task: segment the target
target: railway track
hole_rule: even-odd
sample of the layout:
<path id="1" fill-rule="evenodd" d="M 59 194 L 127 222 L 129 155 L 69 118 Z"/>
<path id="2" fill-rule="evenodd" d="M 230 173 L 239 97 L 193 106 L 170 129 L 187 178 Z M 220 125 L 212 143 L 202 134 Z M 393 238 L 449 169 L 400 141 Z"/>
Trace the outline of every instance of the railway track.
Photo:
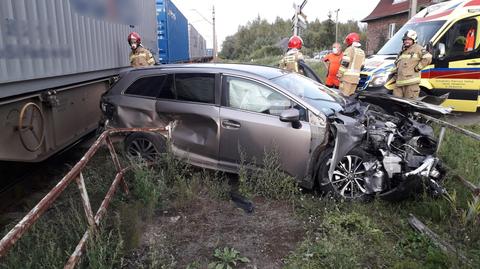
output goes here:
<path id="1" fill-rule="evenodd" d="M 0 229 L 12 221 L 21 217 L 29 211 L 70 169 L 83 155 L 90 145 L 93 134 L 91 134 L 61 152 L 42 162 L 34 163 L 0 162 Z"/>

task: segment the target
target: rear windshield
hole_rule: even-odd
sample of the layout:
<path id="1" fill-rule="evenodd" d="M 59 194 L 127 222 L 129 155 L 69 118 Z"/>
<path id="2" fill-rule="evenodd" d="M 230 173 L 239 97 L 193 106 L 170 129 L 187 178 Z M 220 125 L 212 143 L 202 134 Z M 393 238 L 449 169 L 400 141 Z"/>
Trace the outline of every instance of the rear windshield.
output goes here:
<path id="1" fill-rule="evenodd" d="M 429 22 L 425 22 L 406 24 L 379 50 L 377 54 L 382 55 L 396 55 L 401 51 L 403 43 L 402 38 L 404 34 L 407 30 L 416 30 L 418 37 L 418 44 L 425 46 L 445 22 L 446 21 L 433 21 Z"/>

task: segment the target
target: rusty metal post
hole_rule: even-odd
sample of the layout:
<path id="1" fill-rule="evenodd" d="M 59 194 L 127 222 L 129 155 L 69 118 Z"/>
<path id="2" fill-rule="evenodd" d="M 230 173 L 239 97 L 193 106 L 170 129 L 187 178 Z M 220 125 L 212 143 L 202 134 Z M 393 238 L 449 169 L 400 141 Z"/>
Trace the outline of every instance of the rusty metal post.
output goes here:
<path id="1" fill-rule="evenodd" d="M 86 165 L 86 164 L 97 151 L 101 143 L 107 134 L 105 131 L 95 142 L 76 165 L 72 168 L 46 196 L 12 229 L 4 236 L 0 242 L 0 257 L 3 257 L 8 250 L 22 237 L 43 213 L 47 210 Z"/>
<path id="2" fill-rule="evenodd" d="M 95 216 L 95 222 L 98 226 L 99 224 L 101 219 L 106 212 L 110 202 L 117 188 L 119 183 L 123 181 L 123 177 L 124 173 L 130 168 L 126 168 L 118 173 L 115 178 L 103 201 L 102 202 Z"/>
<path id="3" fill-rule="evenodd" d="M 80 259 L 85 249 L 86 245 L 86 243 L 90 235 L 91 230 L 87 230 L 84 234 L 71 256 L 69 258 L 67 262 L 64 267 L 64 269 L 74 269 L 76 265 Z"/>
<path id="4" fill-rule="evenodd" d="M 83 176 L 84 175 L 80 172 L 79 176 L 75 179 L 81 195 L 81 198 L 85 213 L 88 223 L 91 228 L 96 228 L 95 222 L 94 220 L 93 213 L 89 199 L 88 193 L 86 189 L 84 180 Z"/>
<path id="5" fill-rule="evenodd" d="M 110 136 L 107 136 L 105 140 L 111 155 L 112 159 L 117 170 L 117 173 L 120 173 L 122 170 L 122 168 L 116 152 L 112 142 Z M 129 191 L 128 186 L 122 176 L 122 183 L 125 194 L 129 195 Z"/>
<path id="6" fill-rule="evenodd" d="M 121 129 L 113 129 L 105 131 L 100 135 L 85 154 L 75 165 L 41 201 L 18 223 L 0 240 L 0 258 L 4 256 L 9 249 L 17 242 L 54 202 L 73 180 L 75 179 L 79 188 L 88 222 L 90 227 L 96 227 L 102 219 L 119 184 L 123 183 L 126 192 L 128 195 L 128 188 L 123 178 L 124 174 L 132 167 L 122 168 L 109 135 L 112 135 L 135 132 L 154 132 L 165 131 L 168 129 L 162 128 L 125 128 Z M 117 169 L 117 173 L 113 182 L 95 216 L 93 214 L 81 171 L 86 165 L 104 142 L 107 144 L 113 161 Z M 76 264 L 79 260 L 85 248 L 86 243 L 93 230 L 88 229 L 78 244 L 74 252 L 65 266 L 65 268 L 74 268 Z"/>

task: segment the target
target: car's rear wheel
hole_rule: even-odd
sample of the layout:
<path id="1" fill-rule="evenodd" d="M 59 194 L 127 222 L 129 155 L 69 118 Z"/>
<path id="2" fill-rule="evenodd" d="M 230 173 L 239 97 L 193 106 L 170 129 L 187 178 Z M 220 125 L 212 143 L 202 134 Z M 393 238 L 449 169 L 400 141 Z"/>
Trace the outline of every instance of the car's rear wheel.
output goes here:
<path id="1" fill-rule="evenodd" d="M 368 201 L 372 199 L 373 195 L 367 193 L 366 188 L 366 183 L 364 178 L 366 170 L 364 164 L 366 162 L 371 160 L 371 156 L 363 150 L 359 148 L 354 148 L 342 158 L 335 168 L 331 179 L 329 178 L 328 173 L 330 167 L 333 149 L 326 151 L 321 161 L 322 162 L 319 173 L 319 187 L 322 192 L 333 194 L 335 197 L 347 200 Z"/>
<path id="2" fill-rule="evenodd" d="M 164 138 L 160 135 L 148 133 L 133 133 L 126 137 L 124 141 L 125 151 L 128 157 L 135 158 L 140 158 L 146 161 L 151 162 L 159 159 L 162 153 L 166 153 L 166 142 Z"/>

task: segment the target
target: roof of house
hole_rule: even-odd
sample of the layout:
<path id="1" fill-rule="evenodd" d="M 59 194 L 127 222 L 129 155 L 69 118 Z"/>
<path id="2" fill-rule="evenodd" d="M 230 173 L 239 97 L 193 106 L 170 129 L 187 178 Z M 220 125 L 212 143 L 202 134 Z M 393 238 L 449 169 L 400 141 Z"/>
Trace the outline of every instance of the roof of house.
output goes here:
<path id="1" fill-rule="evenodd" d="M 404 13 L 409 11 L 409 2 L 411 2 L 407 0 L 394 4 L 393 5 L 394 0 L 380 0 L 378 4 L 372 12 L 367 17 L 362 20 L 362 22 L 366 22 L 378 19 L 385 17 L 391 16 Z M 417 5 L 420 6 L 427 6 L 432 4 L 432 0 L 418 0 Z"/>

